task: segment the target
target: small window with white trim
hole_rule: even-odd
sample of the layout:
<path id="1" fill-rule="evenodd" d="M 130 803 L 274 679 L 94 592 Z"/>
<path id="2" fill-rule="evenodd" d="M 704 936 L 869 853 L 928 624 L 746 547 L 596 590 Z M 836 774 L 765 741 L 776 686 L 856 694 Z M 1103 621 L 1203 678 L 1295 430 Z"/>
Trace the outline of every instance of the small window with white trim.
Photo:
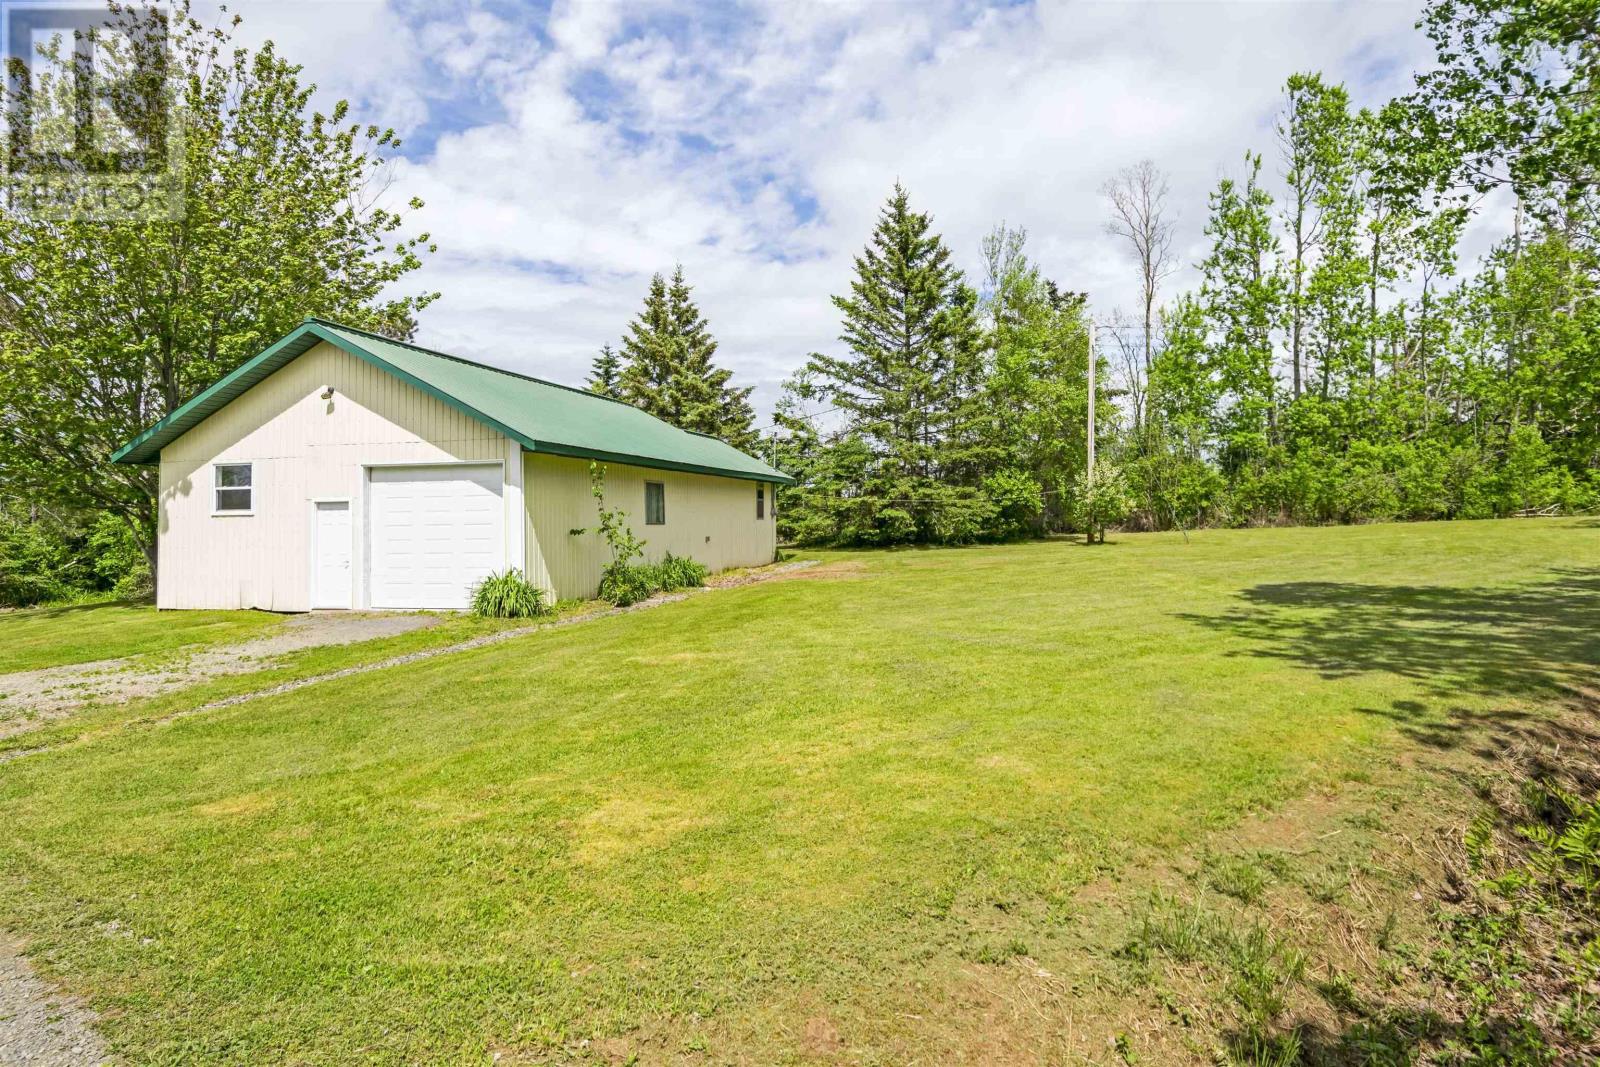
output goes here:
<path id="1" fill-rule="evenodd" d="M 661 525 L 665 523 L 664 483 L 657 482 L 645 482 L 645 519 L 646 525 Z"/>
<path id="2" fill-rule="evenodd" d="M 759 485 L 756 490 L 756 516 L 757 520 L 763 520 L 765 517 L 765 488 Z"/>
<path id="3" fill-rule="evenodd" d="M 214 512 L 219 513 L 249 513 L 253 511 L 253 491 L 252 464 L 247 463 L 214 464 Z"/>

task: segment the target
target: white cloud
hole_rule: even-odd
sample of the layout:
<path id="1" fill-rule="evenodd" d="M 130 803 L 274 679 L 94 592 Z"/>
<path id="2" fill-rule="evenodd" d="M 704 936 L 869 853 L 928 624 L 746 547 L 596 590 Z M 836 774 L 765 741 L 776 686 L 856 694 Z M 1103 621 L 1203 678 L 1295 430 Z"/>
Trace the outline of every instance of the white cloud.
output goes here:
<path id="1" fill-rule="evenodd" d="M 1170 173 L 1182 249 L 1197 254 L 1208 189 L 1250 149 L 1273 155 L 1271 123 L 1284 77 L 1306 68 L 1349 82 L 1358 102 L 1377 102 L 1401 90 L 1429 54 L 1412 3 L 1218 0 L 1199 2 L 1058 2 L 984 10 L 973 4 L 800 4 L 779 0 L 737 6 L 561 0 L 548 15 L 471 3 L 417 17 L 378 2 L 257 2 L 241 8 L 324 88 L 427 132 L 432 147 L 398 167 L 396 190 L 428 201 L 422 221 L 444 249 L 419 279 L 445 296 L 424 314 L 422 340 L 568 382 L 580 381 L 600 344 L 618 340 L 652 273 L 682 261 L 722 346 L 722 359 L 770 405 L 779 381 L 815 349 L 834 348 L 839 323 L 828 296 L 847 290 L 851 262 L 897 177 L 975 274 L 980 236 L 999 219 L 1027 227 L 1035 255 L 1058 283 L 1091 292 L 1097 314 L 1133 305 L 1134 271 L 1104 231 L 1100 185 L 1117 169 L 1146 156 Z M 794 203 L 815 204 L 808 220 Z"/>

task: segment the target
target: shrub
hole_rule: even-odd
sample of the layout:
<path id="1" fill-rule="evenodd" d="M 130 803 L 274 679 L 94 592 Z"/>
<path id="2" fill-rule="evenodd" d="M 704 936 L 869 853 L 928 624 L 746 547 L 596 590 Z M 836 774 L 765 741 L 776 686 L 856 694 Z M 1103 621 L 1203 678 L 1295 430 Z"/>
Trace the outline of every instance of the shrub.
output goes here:
<path id="1" fill-rule="evenodd" d="M 535 617 L 548 614 L 550 609 L 545 603 L 543 590 L 529 582 L 519 570 L 513 568 L 504 572 L 490 574 L 477 584 L 472 591 L 472 612 L 478 616 L 492 618 L 518 618 Z"/>
<path id="2" fill-rule="evenodd" d="M 983 488 L 994 509 L 987 533 L 991 538 L 1004 539 L 1019 537 L 1035 531 L 1039 527 L 1044 510 L 1043 490 L 1038 481 L 1027 471 L 1005 468 L 985 478 Z"/>
<path id="3" fill-rule="evenodd" d="M 1133 504 L 1122 469 L 1110 463 L 1097 462 L 1095 476 L 1092 480 L 1082 471 L 1074 479 L 1071 506 L 1071 513 L 1074 524 L 1085 533 L 1087 543 L 1093 544 L 1097 537 L 1103 544 L 1106 527 L 1118 524 L 1126 518 Z"/>
<path id="4" fill-rule="evenodd" d="M 653 571 L 656 579 L 652 584 L 662 591 L 673 591 L 678 589 L 704 586 L 709 570 L 706 566 L 688 557 L 675 556 L 669 552 L 656 564 L 646 569 Z"/>
<path id="5" fill-rule="evenodd" d="M 101 513 L 95 520 L 89 531 L 86 543 L 92 561 L 92 568 L 100 586 L 107 588 L 118 597 L 137 599 L 151 596 L 154 592 L 152 578 L 147 561 L 130 527 L 122 520 L 108 513 Z"/>
<path id="6" fill-rule="evenodd" d="M 68 602 L 111 595 L 128 598 L 146 597 L 151 591 L 151 574 L 131 528 L 121 519 L 107 513 L 75 513 L 0 501 L 0 606 L 19 607 L 48 602 Z"/>
<path id="7" fill-rule="evenodd" d="M 599 597 L 618 606 L 627 606 L 645 599 L 657 592 L 670 592 L 685 588 L 703 586 L 709 573 L 706 566 L 690 558 L 675 556 L 669 552 L 658 563 L 632 564 L 614 561 L 603 569 Z"/>
<path id="8" fill-rule="evenodd" d="M 31 522 L 13 515 L 0 513 L 0 606 L 17 607 L 70 598 L 76 591 L 72 547 L 59 536 L 52 536 L 42 523 Z"/>
<path id="9" fill-rule="evenodd" d="M 628 606 L 648 598 L 653 591 L 647 566 L 637 566 L 621 561 L 613 561 L 603 569 L 599 592 L 600 598 L 618 606 Z"/>

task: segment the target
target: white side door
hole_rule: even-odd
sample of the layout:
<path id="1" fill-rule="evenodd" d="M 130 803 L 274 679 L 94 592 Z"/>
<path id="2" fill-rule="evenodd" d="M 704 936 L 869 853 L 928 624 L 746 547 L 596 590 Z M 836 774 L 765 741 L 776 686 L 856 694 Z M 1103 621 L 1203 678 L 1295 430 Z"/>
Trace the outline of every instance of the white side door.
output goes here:
<path id="1" fill-rule="evenodd" d="M 350 503 L 346 501 L 319 501 L 314 504 L 314 526 L 311 607 L 316 608 L 350 608 L 353 604 L 353 532 Z"/>
<path id="2" fill-rule="evenodd" d="M 504 568 L 505 546 L 502 467 L 498 464 L 450 464 L 431 466 L 372 468 L 370 478 L 370 527 L 371 605 L 375 608 L 422 609 L 466 609 L 472 587 L 491 572 Z"/>

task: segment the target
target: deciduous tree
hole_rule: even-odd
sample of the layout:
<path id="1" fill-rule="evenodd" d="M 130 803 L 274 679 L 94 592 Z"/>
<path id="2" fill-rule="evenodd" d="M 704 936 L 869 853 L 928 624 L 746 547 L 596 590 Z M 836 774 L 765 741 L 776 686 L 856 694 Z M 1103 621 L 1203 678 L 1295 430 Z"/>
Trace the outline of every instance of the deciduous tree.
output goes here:
<path id="1" fill-rule="evenodd" d="M 311 108 L 312 88 L 270 42 L 252 51 L 231 40 L 237 17 L 221 28 L 204 27 L 183 0 L 167 13 L 153 6 L 113 7 L 107 16 L 137 42 L 152 22 L 167 22 L 171 63 L 159 68 L 183 119 L 182 151 L 176 176 L 181 212 L 131 220 L 58 217 L 11 208 L 0 212 L 0 473 L 8 496 L 36 498 L 79 512 L 110 512 L 126 522 L 155 566 L 156 471 L 105 463 L 114 449 L 313 313 L 399 336 L 410 334 L 416 313 L 438 294 L 396 295 L 396 286 L 433 247 L 427 234 L 405 236 L 406 210 L 423 206 L 414 198 L 397 208 L 384 162 L 400 145 L 393 132 L 353 121 L 343 101 L 324 114 Z"/>

